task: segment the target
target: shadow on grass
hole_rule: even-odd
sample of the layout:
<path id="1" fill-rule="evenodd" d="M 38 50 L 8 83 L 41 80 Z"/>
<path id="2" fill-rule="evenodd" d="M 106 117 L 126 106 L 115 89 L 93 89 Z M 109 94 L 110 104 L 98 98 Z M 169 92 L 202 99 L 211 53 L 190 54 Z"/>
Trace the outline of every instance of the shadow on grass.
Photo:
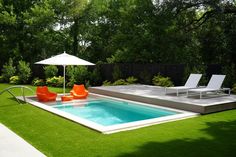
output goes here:
<path id="1" fill-rule="evenodd" d="M 26 104 L 26 102 L 22 100 L 14 98 L 15 97 L 12 97 L 7 99 L 10 100 L 14 102 L 16 106 L 16 104 L 20 105 L 18 104 L 22 105 L 20 104 Z M 18 101 L 17 102 L 17 100 L 18 100 Z M 19 104 L 19 102 L 20 102 L 20 103 Z"/>
<path id="2" fill-rule="evenodd" d="M 209 127 L 203 130 L 202 130 L 209 138 L 202 138 L 182 139 L 165 142 L 150 142 L 137 148 L 138 149 L 134 152 L 122 154 L 116 157 L 133 157 L 131 156 L 140 157 L 146 157 L 144 156 L 151 157 L 186 157 L 184 156 L 191 157 L 236 157 L 236 119 L 235 121 L 225 122 L 226 121 L 216 122 L 210 122 L 206 123 Z"/>
<path id="3" fill-rule="evenodd" d="M 17 106 L 20 105 L 25 104 L 25 102 L 21 100 L 18 101 L 22 104 L 19 104 L 17 100 L 15 98 L 11 97 L 12 98 L 7 98 L 7 100 L 9 100 L 13 103 L 7 104 L 1 103 L 0 106 L 0 108 L 4 108 Z"/>

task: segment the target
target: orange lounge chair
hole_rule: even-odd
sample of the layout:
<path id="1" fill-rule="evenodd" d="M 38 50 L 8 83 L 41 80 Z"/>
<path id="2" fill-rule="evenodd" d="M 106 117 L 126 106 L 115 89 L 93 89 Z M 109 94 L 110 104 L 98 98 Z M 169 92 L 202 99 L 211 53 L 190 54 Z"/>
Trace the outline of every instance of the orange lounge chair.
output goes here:
<path id="1" fill-rule="evenodd" d="M 75 99 L 84 99 L 88 96 L 88 92 L 85 88 L 83 84 L 79 85 L 74 84 L 73 88 L 70 92 L 70 93 L 73 97 Z"/>
<path id="2" fill-rule="evenodd" d="M 49 91 L 47 86 L 38 86 L 36 92 L 38 100 L 44 102 L 51 101 L 55 101 L 57 96 L 57 94 Z"/>

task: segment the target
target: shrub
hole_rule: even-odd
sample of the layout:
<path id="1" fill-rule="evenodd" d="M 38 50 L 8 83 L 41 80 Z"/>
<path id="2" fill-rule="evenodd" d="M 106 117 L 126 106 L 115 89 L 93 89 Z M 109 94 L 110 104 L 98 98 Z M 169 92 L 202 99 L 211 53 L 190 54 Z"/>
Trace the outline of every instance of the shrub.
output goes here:
<path id="1" fill-rule="evenodd" d="M 18 64 L 17 68 L 18 70 L 18 75 L 21 82 L 25 84 L 29 79 L 31 75 L 31 73 L 30 64 L 24 61 L 19 61 Z"/>
<path id="2" fill-rule="evenodd" d="M 10 79 L 10 84 L 20 84 L 21 81 L 20 80 L 19 76 L 12 76 Z"/>
<path id="3" fill-rule="evenodd" d="M 127 85 L 128 84 L 124 79 L 120 79 L 116 81 L 112 84 L 115 85 Z"/>
<path id="4" fill-rule="evenodd" d="M 184 71 L 184 77 L 182 81 L 183 81 L 183 85 L 185 83 L 191 73 L 197 73 L 195 74 L 199 73 L 197 74 L 203 74 L 200 80 L 199 84 L 202 85 L 206 85 L 208 81 L 207 77 L 206 76 L 206 72 L 207 66 L 203 65 L 204 64 L 200 64 L 197 66 L 192 66 L 194 67 L 186 66 L 186 67 Z"/>
<path id="5" fill-rule="evenodd" d="M 11 80 L 9 80 L 13 75 L 14 77 L 14 75 L 16 71 L 16 69 L 13 65 L 13 61 L 10 57 L 9 60 L 9 61 L 3 65 L 2 71 L 2 75 L 4 82 L 8 82 L 7 83 Z"/>
<path id="6" fill-rule="evenodd" d="M 89 73 L 87 67 L 83 66 L 77 66 L 75 69 L 75 79 L 77 84 L 86 84 L 86 81 L 89 80 Z"/>
<path id="7" fill-rule="evenodd" d="M 0 76 L 0 83 L 3 83 L 4 81 L 4 77 L 2 76 Z"/>
<path id="8" fill-rule="evenodd" d="M 45 83 L 43 79 L 35 78 L 34 78 L 32 82 L 32 85 L 35 86 L 44 86 L 45 84 Z"/>
<path id="9" fill-rule="evenodd" d="M 55 77 L 49 78 L 46 79 L 46 84 L 49 86 L 58 87 L 62 87 L 64 82 L 64 77 L 58 76 L 60 77 L 53 76 Z"/>
<path id="10" fill-rule="evenodd" d="M 122 79 L 117 80 L 113 83 L 107 80 L 103 82 L 103 86 L 111 86 L 114 85 L 112 86 L 121 85 L 126 85 L 133 84 L 138 80 L 134 77 L 128 77 L 126 80 Z"/>
<path id="11" fill-rule="evenodd" d="M 90 83 L 89 79 L 88 81 L 85 82 L 85 87 L 87 88 L 91 86 Z"/>
<path id="12" fill-rule="evenodd" d="M 147 84 L 151 84 L 152 77 L 148 71 L 142 71 L 139 75 L 139 76 L 141 83 Z"/>
<path id="13" fill-rule="evenodd" d="M 75 83 L 76 82 L 74 74 L 75 69 L 74 66 L 67 66 L 66 69 L 66 79 L 69 80 L 67 84 L 65 84 L 69 87 L 72 87 Z"/>
<path id="14" fill-rule="evenodd" d="M 152 80 L 153 84 L 157 86 L 168 87 L 173 86 L 173 84 L 169 77 L 164 77 L 159 74 L 156 76 L 155 75 L 153 79 Z"/>
<path id="15" fill-rule="evenodd" d="M 224 72 L 222 73 L 226 75 L 226 77 L 224 81 L 224 85 L 227 87 L 233 87 L 234 84 L 232 83 L 235 83 L 236 79 L 236 68 L 235 64 L 231 63 L 233 64 L 225 65 L 222 70 Z"/>
<path id="16" fill-rule="evenodd" d="M 232 91 L 234 93 L 236 93 L 236 82 L 233 86 Z"/>
<path id="17" fill-rule="evenodd" d="M 70 81 L 66 83 L 66 86 L 69 87 L 74 87 L 72 86 L 76 83 L 72 83 L 75 81 Z"/>
<path id="18" fill-rule="evenodd" d="M 122 73 L 118 65 L 115 65 L 113 69 L 112 75 L 113 79 L 113 80 L 117 80 L 121 78 L 122 78 Z"/>
<path id="19" fill-rule="evenodd" d="M 45 78 L 47 79 L 48 78 L 53 78 L 51 77 L 57 76 L 58 72 L 58 70 L 57 66 L 53 65 L 48 65 L 50 66 L 46 66 L 42 69 L 44 69 Z"/>
<path id="20" fill-rule="evenodd" d="M 132 76 L 130 78 L 129 76 L 126 80 L 127 84 L 135 84 L 136 83 L 138 79 Z"/>
<path id="21" fill-rule="evenodd" d="M 112 84 L 110 81 L 106 80 L 101 84 L 104 86 L 111 86 Z"/>
<path id="22" fill-rule="evenodd" d="M 69 80 L 69 83 L 66 84 L 71 85 L 72 85 L 76 83 L 77 84 L 86 84 L 86 81 L 89 80 L 89 73 L 87 69 L 87 67 L 83 66 L 75 66 L 77 67 L 72 66 L 68 66 L 66 70 L 66 74 Z"/>
<path id="23" fill-rule="evenodd" d="M 91 83 L 91 85 L 101 85 L 102 81 L 101 75 L 99 67 L 97 67 L 92 71 L 94 72 L 90 73 L 89 78 L 91 79 L 89 79 Z"/>

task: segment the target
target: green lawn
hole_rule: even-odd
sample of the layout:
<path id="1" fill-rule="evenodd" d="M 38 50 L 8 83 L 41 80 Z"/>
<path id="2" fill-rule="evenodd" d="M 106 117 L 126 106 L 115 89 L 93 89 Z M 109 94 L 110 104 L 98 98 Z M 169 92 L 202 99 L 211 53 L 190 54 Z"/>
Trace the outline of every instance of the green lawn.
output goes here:
<path id="1" fill-rule="evenodd" d="M 132 156 L 143 157 L 149 157 L 153 156 L 158 157 L 182 157 L 186 156 L 191 157 L 200 157 L 204 156 L 213 157 L 230 157 L 236 156 L 236 110 L 232 110 L 211 114 L 189 119 L 166 123 L 134 130 L 107 135 L 102 134 L 75 123 L 35 107 L 29 104 L 20 105 L 7 93 L 0 95 L 0 122 L 8 127 L 35 147 L 49 157 L 101 157 L 105 156 L 110 157 L 128 157 Z M 10 85 L 5 84 L 0 84 L 0 91 Z M 62 88 L 50 88 L 54 91 L 61 92 Z M 20 93 L 20 90 L 15 90 L 14 93 Z M 27 94 L 31 94 L 29 91 Z"/>

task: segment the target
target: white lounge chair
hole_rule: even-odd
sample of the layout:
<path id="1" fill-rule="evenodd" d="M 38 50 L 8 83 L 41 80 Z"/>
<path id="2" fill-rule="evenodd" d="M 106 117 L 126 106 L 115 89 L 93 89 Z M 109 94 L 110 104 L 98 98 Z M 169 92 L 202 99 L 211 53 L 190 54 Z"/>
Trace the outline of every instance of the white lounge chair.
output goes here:
<path id="1" fill-rule="evenodd" d="M 202 76 L 202 74 L 190 74 L 190 75 L 184 86 L 168 87 L 165 88 L 165 94 L 167 94 L 167 90 L 174 90 L 176 91 L 176 95 L 179 96 L 179 92 L 183 92 L 186 91 L 186 92 L 190 89 L 197 88 L 197 86 Z"/>
<path id="2" fill-rule="evenodd" d="M 203 94 L 207 94 L 207 92 L 213 92 L 228 91 L 229 96 L 230 94 L 230 88 L 221 88 L 222 85 L 225 78 L 225 75 L 212 75 L 212 76 L 206 87 L 202 88 L 195 89 L 191 89 L 187 91 L 187 96 L 189 96 L 189 92 L 193 92 L 201 94 L 200 95 L 200 99 L 201 99 Z"/>

